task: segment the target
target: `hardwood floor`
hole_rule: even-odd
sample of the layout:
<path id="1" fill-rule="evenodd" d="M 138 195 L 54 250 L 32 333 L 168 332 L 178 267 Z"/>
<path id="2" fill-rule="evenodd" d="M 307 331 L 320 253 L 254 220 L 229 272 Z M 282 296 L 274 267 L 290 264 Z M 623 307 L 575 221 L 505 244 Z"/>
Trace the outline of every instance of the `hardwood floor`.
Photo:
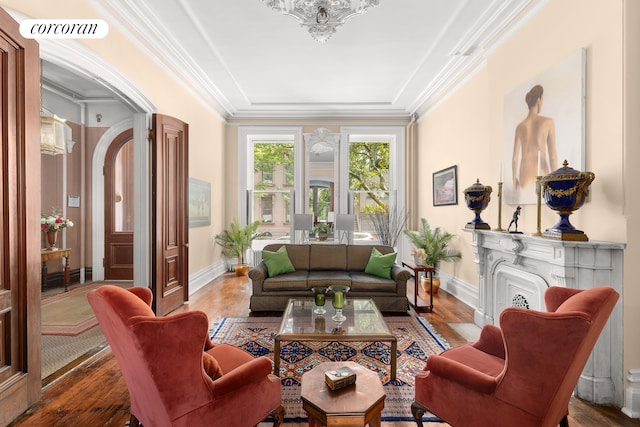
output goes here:
<path id="1" fill-rule="evenodd" d="M 110 350 L 105 348 L 64 375 L 56 375 L 56 379 L 46 386 L 41 400 L 10 426 L 126 426 L 129 418 L 129 402 L 128 393 L 117 364 Z M 225 274 L 193 295 L 190 302 L 176 311 L 202 310 L 212 319 L 231 316 L 249 316 L 250 283 L 248 278 L 237 278 L 232 274 Z M 448 324 L 453 323 L 471 323 L 473 319 L 473 310 L 444 291 L 440 291 L 434 298 L 435 312 L 420 314 L 427 318 L 452 346 L 467 342 Z M 593 405 L 576 398 L 571 398 L 569 423 L 571 427 L 640 426 L 640 420 L 629 419 L 616 407 Z M 404 427 L 415 426 L 414 422 L 382 422 L 385 427 Z M 431 427 L 448 425 L 440 423 L 426 423 Z M 306 426 L 306 424 L 285 424 L 289 427 Z M 279 313 L 262 313 L 271 316 Z M 270 425 L 263 422 L 260 427 Z"/>

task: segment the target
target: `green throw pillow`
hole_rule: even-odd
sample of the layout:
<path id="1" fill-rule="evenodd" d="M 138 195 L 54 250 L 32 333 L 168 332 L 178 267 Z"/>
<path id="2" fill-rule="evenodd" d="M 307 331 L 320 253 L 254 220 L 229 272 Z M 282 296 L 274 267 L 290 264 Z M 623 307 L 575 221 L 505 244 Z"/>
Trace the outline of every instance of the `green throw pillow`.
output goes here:
<path id="1" fill-rule="evenodd" d="M 274 277 L 285 273 L 294 272 L 295 269 L 288 256 L 288 254 L 285 246 L 283 245 L 276 252 L 265 250 L 262 251 L 262 258 L 267 267 L 269 277 Z"/>
<path id="2" fill-rule="evenodd" d="M 381 254 L 376 248 L 373 248 L 371 254 L 370 258 L 367 265 L 365 269 L 365 273 L 388 279 L 391 279 L 391 271 L 397 257 L 397 253 L 393 252 L 385 255 Z"/>

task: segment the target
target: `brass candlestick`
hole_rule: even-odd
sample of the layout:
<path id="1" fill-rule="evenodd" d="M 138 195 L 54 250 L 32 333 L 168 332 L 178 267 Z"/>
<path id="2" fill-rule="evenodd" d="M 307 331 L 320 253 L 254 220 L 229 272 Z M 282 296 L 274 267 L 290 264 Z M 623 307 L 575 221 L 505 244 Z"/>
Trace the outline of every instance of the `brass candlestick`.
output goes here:
<path id="1" fill-rule="evenodd" d="M 533 236 L 542 236 L 541 229 L 541 180 L 542 176 L 537 176 L 536 179 L 536 184 L 537 206 L 537 228 L 535 233 L 532 233 Z"/>
<path id="2" fill-rule="evenodd" d="M 505 230 L 501 227 L 502 209 L 502 192 L 503 182 L 498 182 L 498 192 L 497 196 L 499 201 L 498 208 L 498 224 L 497 228 L 494 229 L 494 231 L 503 231 Z"/>

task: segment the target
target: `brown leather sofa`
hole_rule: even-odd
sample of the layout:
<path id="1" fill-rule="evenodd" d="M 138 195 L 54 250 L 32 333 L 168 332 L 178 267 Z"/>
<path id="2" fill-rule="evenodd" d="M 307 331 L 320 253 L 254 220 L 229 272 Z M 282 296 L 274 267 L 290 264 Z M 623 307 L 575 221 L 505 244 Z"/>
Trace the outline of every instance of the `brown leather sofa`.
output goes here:
<path id="1" fill-rule="evenodd" d="M 391 279 L 381 278 L 364 272 L 374 247 L 383 255 L 395 251 L 392 247 L 381 245 L 300 244 L 299 244 L 285 244 L 290 259 L 296 271 L 269 278 L 266 265 L 263 261 L 249 271 L 253 291 L 250 302 L 251 311 L 283 311 L 290 298 L 313 297 L 311 287 L 327 287 L 331 285 L 346 285 L 351 287 L 347 298 L 372 298 L 381 312 L 406 312 L 409 307 L 406 292 L 406 283 L 411 273 L 396 262 L 391 269 Z M 263 250 L 277 251 L 283 244 L 269 244 Z"/>

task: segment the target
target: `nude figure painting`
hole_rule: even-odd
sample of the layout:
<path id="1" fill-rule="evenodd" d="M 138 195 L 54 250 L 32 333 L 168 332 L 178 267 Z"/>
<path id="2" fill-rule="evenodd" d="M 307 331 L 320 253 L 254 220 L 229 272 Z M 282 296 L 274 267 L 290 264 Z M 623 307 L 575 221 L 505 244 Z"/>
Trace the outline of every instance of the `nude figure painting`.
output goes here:
<path id="1" fill-rule="evenodd" d="M 535 184 L 537 176 L 544 176 L 560 167 L 564 160 L 568 160 L 570 164 L 580 165 L 584 170 L 584 116 L 585 112 L 584 97 L 584 50 L 581 49 L 541 74 L 517 87 L 506 95 L 505 100 L 504 146 L 502 156 L 502 163 L 504 167 L 503 187 L 505 204 L 511 205 L 536 204 Z"/>

